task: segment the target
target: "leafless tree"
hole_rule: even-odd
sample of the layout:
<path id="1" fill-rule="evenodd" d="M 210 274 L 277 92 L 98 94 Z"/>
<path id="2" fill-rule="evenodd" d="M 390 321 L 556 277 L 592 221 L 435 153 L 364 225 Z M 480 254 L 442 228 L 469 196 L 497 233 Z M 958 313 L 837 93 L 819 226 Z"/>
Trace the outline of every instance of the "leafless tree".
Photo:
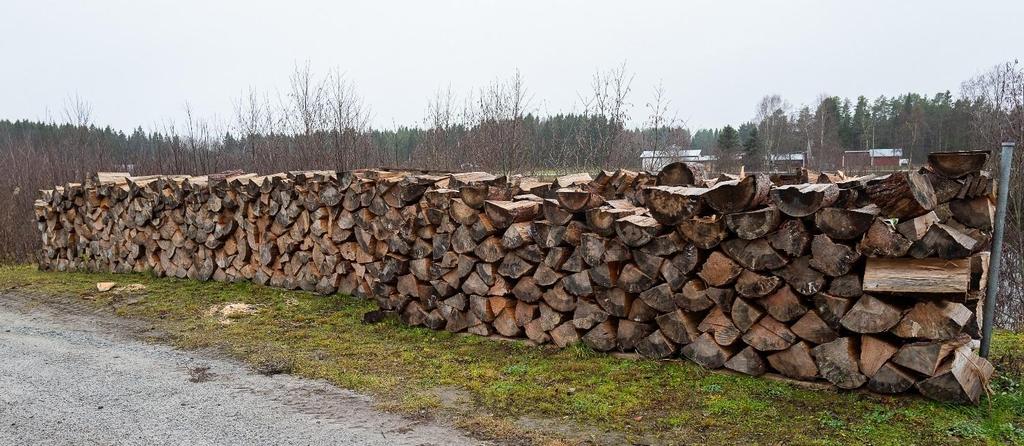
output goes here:
<path id="1" fill-rule="evenodd" d="M 763 96 L 756 107 L 755 121 L 758 126 L 759 135 L 762 141 L 766 159 L 770 162 L 781 147 L 782 141 L 788 125 L 788 117 L 792 107 L 777 94 Z"/>
<path id="2" fill-rule="evenodd" d="M 428 102 L 426 116 L 424 122 L 426 129 L 425 141 L 415 151 L 412 155 L 415 162 L 426 168 L 431 168 L 443 170 L 452 170 L 458 167 L 457 161 L 460 157 L 459 130 L 465 116 L 465 110 L 460 112 L 457 108 L 457 97 L 450 86 L 436 91 L 434 97 Z"/>
<path id="3" fill-rule="evenodd" d="M 335 156 L 335 162 L 336 168 L 347 169 L 357 164 L 359 159 L 366 160 L 371 156 L 363 140 L 364 135 L 369 129 L 370 114 L 362 99 L 355 90 L 355 85 L 347 80 L 339 70 L 336 69 L 329 73 L 325 83 L 326 87 L 323 98 L 325 102 L 323 109 L 326 128 L 331 138 L 331 149 Z M 398 160 L 387 160 L 393 165 Z"/>
<path id="4" fill-rule="evenodd" d="M 506 80 L 496 80 L 486 87 L 480 89 L 471 115 L 474 119 L 476 129 L 474 141 L 474 160 L 481 165 L 495 171 L 507 174 L 524 171 L 530 167 L 526 165 L 529 158 L 524 122 L 525 115 L 529 112 L 530 98 L 521 73 L 517 70 L 512 77 Z"/>
<path id="5" fill-rule="evenodd" d="M 84 100 L 77 93 L 72 96 L 65 98 L 63 112 L 65 122 L 73 125 L 77 127 L 87 127 L 92 124 L 92 107 L 90 103 Z"/>
<path id="6" fill-rule="evenodd" d="M 670 101 L 666 96 L 663 82 L 659 82 L 654 88 L 652 100 L 645 104 L 648 111 L 648 117 L 645 123 L 646 130 L 650 133 L 649 141 L 645 141 L 645 148 L 649 148 L 653 150 L 662 150 L 667 144 L 667 130 L 677 124 L 678 120 L 675 115 L 669 116 L 669 109 Z"/>
<path id="7" fill-rule="evenodd" d="M 1015 60 L 994 67 L 988 71 L 962 84 L 962 96 L 976 103 L 972 125 L 979 147 L 994 148 L 1004 141 L 1024 142 L 1024 66 Z M 997 323 L 1008 328 L 1024 330 L 1024 166 L 1022 150 L 1017 150 L 1009 185 L 1007 226 L 1004 237 L 1003 266 L 997 310 Z"/>
<path id="8" fill-rule="evenodd" d="M 615 164 L 632 162 L 638 153 L 616 151 L 615 148 L 622 147 L 622 138 L 629 116 L 631 105 L 628 101 L 634 76 L 627 71 L 625 61 L 619 66 L 607 71 L 597 71 L 592 78 L 589 96 L 581 97 L 584 118 L 599 118 L 604 121 L 598 129 L 583 129 L 577 141 L 578 149 L 582 156 L 575 167 L 580 168 L 608 167 Z"/>
<path id="9" fill-rule="evenodd" d="M 270 132 L 271 126 L 269 121 L 270 111 L 266 100 L 262 100 L 260 94 L 251 87 L 246 94 L 235 102 L 235 129 L 237 134 L 242 137 L 247 150 L 251 165 L 255 168 L 258 164 L 259 156 L 258 148 L 263 136 Z"/>

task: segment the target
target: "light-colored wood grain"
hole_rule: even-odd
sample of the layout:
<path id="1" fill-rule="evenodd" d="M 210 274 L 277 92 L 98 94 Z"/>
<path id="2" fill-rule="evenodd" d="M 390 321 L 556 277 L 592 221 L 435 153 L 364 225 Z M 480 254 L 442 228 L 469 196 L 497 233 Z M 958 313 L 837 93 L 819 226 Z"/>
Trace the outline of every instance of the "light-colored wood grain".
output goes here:
<path id="1" fill-rule="evenodd" d="M 913 294 L 931 293 L 944 294 L 959 294 L 967 292 L 970 281 L 971 270 L 970 259 L 940 259 L 934 258 L 918 259 L 896 258 L 868 258 L 863 283 L 863 292 Z"/>

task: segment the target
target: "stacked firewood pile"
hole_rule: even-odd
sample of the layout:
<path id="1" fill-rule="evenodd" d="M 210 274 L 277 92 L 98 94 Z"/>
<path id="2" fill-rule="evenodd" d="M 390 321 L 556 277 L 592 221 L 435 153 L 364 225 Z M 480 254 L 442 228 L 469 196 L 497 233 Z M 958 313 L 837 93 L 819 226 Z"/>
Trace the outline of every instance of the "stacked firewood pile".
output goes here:
<path id="1" fill-rule="evenodd" d="M 43 243 L 39 267 L 59 271 L 150 271 L 162 276 L 225 281 L 248 280 L 277 287 L 374 298 L 382 311 L 397 313 L 405 323 L 441 330 L 518 338 L 561 346 L 581 342 L 598 351 L 636 352 L 649 358 L 685 357 L 707 368 L 724 368 L 752 375 L 777 373 L 800 380 L 824 379 L 843 389 L 865 388 L 885 394 L 915 390 L 937 400 L 977 403 L 994 369 L 974 353 L 988 262 L 987 248 L 993 225 L 993 181 L 984 168 L 987 152 L 934 153 L 922 170 L 849 178 L 838 172 L 772 178 L 762 174 L 709 178 L 699 166 L 675 163 L 654 174 L 624 170 L 562 176 L 551 182 L 481 173 L 439 173 L 377 170 L 292 172 L 263 176 L 233 172 L 204 176 L 147 176 L 107 173 L 42 192 L 35 209 Z"/>

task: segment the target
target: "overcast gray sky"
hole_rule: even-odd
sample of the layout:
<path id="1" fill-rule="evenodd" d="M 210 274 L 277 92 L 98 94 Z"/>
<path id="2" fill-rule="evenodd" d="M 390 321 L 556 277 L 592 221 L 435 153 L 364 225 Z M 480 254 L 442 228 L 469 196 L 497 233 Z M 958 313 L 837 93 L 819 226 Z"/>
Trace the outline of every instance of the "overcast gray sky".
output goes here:
<path id="1" fill-rule="evenodd" d="M 531 94 L 533 107 L 541 112 L 573 111 L 595 70 L 611 68 L 625 61 L 635 75 L 632 98 L 634 118 L 641 118 L 654 86 L 662 80 L 673 112 L 693 129 L 751 120 L 759 97 L 776 92 L 794 104 L 809 103 L 822 93 L 845 96 L 958 91 L 960 82 L 991 66 L 1022 55 L 1024 1 L 632 1 L 278 1 L 232 0 L 114 1 L 1 0 L 0 13 L 0 119 L 59 117 L 66 97 L 77 94 L 93 105 L 93 121 L 123 129 L 181 118 L 187 100 L 199 115 L 229 120 L 235 100 L 250 87 L 271 92 L 283 90 L 294 64 L 308 62 L 316 73 L 337 67 L 347 75 L 372 109 L 374 125 L 421 124 L 427 102 L 437 89 L 450 86 L 459 93 L 520 70 Z"/>

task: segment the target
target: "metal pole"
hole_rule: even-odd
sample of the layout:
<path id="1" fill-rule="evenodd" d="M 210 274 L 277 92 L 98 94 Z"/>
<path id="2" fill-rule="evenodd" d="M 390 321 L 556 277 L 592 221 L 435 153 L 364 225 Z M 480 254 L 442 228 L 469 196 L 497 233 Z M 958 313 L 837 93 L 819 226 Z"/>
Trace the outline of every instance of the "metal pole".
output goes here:
<path id="1" fill-rule="evenodd" d="M 1006 217 L 1006 212 L 1013 151 L 1015 146 L 1015 142 L 1004 142 L 1001 147 L 1000 166 L 1001 170 L 999 178 L 995 224 L 986 294 L 983 311 L 983 331 L 979 355 L 988 358 L 991 342 L 995 307 L 1000 281 L 1000 275 L 1002 251 Z"/>

